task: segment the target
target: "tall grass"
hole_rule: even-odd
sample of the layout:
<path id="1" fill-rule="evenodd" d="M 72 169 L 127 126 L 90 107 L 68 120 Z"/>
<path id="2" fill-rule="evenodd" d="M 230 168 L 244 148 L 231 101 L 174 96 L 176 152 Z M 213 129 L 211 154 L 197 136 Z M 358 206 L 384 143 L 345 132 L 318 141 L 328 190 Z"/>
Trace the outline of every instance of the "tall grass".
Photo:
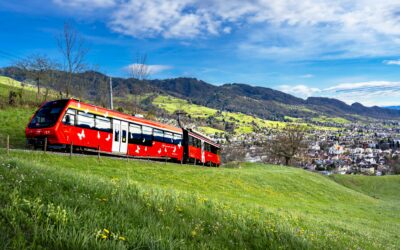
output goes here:
<path id="1" fill-rule="evenodd" d="M 385 212 L 386 203 L 348 189 L 326 178 L 295 169 L 248 165 L 241 169 L 215 169 L 140 161 L 130 161 L 114 159 L 102 159 L 99 163 L 94 157 L 78 156 L 71 158 L 40 153 L 12 153 L 10 157 L 1 151 L 0 156 L 0 247 L 14 249 L 29 248 L 68 249 L 132 249 L 136 248 L 179 249 L 196 248 L 227 249 L 312 249 L 316 248 L 339 249 L 371 249 L 394 248 L 400 242 L 392 236 L 398 234 L 396 223 L 400 217 L 383 218 L 385 233 L 372 234 L 381 230 L 376 222 L 368 223 L 363 214 L 357 215 L 349 210 L 362 211 L 363 204 L 369 214 L 379 207 L 383 208 L 381 217 L 390 215 Z M 318 193 L 318 189 L 325 186 L 334 190 Z M 310 190 L 298 189 L 308 186 L 301 181 L 309 181 Z M 334 211 L 346 208 L 344 212 Z M 337 209 L 331 205 L 337 203 Z M 350 215 L 341 219 L 346 213 Z"/>

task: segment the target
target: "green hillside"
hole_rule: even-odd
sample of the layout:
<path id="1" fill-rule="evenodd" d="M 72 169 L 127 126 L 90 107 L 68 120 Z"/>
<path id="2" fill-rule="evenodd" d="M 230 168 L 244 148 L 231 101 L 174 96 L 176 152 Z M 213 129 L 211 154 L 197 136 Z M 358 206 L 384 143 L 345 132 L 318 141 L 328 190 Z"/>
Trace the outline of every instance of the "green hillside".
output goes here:
<path id="1" fill-rule="evenodd" d="M 237 134 L 247 134 L 261 128 L 281 128 L 286 126 L 285 122 L 266 120 L 242 113 L 228 112 L 224 111 L 218 113 L 217 109 L 202 106 L 190 103 L 185 100 L 170 96 L 159 95 L 152 102 L 155 106 L 162 109 L 171 114 L 179 110 L 185 111 L 188 114 L 193 118 L 202 119 L 208 119 L 212 118 L 218 122 L 229 122 L 234 124 L 235 128 L 234 132 Z M 211 134 L 218 133 L 223 131 L 210 127 L 199 127 L 205 133 Z M 309 128 L 321 130 L 334 130 L 337 128 L 321 126 L 310 126 Z M 303 123 L 303 122 L 300 118 L 295 120 L 290 120 L 290 122 Z"/>
<path id="2" fill-rule="evenodd" d="M 134 160 L 102 159 L 99 163 L 95 157 L 85 156 L 64 156 L 38 153 L 14 152 L 9 156 L 0 150 L 0 248 L 50 248 L 89 249 L 180 248 L 247 249 L 251 248 L 266 249 L 395 249 L 400 245 L 399 230 L 400 218 L 398 192 L 400 188 L 400 176 L 395 176 L 387 183 L 386 177 L 340 176 L 332 180 L 320 175 L 293 168 L 258 164 L 243 164 L 240 169 L 208 168 Z M 339 183 L 353 183 L 345 186 Z"/>
<path id="3" fill-rule="evenodd" d="M 294 168 L 257 164 L 242 164 L 242 168 L 208 168 L 132 160 L 102 159 L 99 163 L 95 157 L 78 155 L 71 157 L 35 152 L 12 151 L 11 155 L 6 155 L 4 150 L 0 150 L 0 249 L 44 248 L 53 249 L 112 249 L 159 248 L 250 249 L 396 249 L 400 244 L 400 191 L 400 176 L 367 177 L 363 176 L 334 176 L 329 178 Z M 0 148 L 5 146 L 5 135 L 11 135 L 11 147 L 22 147 L 24 143 L 24 128 L 38 105 L 35 95 L 35 89 L 21 85 L 7 78 L 0 78 L 0 95 L 4 104 L 10 90 L 22 93 L 21 102 L 12 107 L 6 105 L 0 106 Z M 154 101 L 171 113 L 179 107 L 195 116 L 210 115 L 217 111 L 201 106 L 197 107 L 182 100 L 160 97 Z M 239 131 L 247 131 L 252 124 L 269 126 L 266 121 L 237 113 L 223 112 L 223 119 L 236 120 Z M 209 127 L 202 128 L 211 132 L 220 132 Z"/>

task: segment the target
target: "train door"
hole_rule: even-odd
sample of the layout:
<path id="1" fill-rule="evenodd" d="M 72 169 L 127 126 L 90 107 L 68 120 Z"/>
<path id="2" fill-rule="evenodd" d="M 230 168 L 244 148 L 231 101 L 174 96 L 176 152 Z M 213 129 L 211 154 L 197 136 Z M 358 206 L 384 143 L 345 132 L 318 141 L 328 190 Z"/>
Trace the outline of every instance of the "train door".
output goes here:
<path id="1" fill-rule="evenodd" d="M 121 121 L 121 136 L 120 149 L 120 153 L 127 153 L 128 143 L 128 122 Z"/>
<path id="2" fill-rule="evenodd" d="M 113 119 L 113 137 L 112 152 L 119 153 L 127 153 L 127 148 L 128 142 L 127 135 L 128 127 L 128 123 L 126 122 Z"/>
<path id="3" fill-rule="evenodd" d="M 119 120 L 113 119 L 113 139 L 112 148 L 112 152 L 118 152 L 119 154 L 120 144 L 120 136 L 121 138 L 120 128 L 121 122 Z"/>
<path id="4" fill-rule="evenodd" d="M 205 161 L 205 153 L 204 146 L 204 142 L 205 141 L 201 140 L 201 162 L 204 163 Z"/>

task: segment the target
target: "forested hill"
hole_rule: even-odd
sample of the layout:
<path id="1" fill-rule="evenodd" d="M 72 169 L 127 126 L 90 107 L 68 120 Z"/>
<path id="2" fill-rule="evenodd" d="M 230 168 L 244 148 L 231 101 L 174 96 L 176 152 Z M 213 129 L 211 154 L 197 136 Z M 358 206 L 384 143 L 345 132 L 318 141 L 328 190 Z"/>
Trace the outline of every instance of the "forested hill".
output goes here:
<path id="1" fill-rule="evenodd" d="M 193 103 L 217 109 L 254 115 L 263 118 L 275 120 L 281 120 L 286 116 L 305 118 L 310 118 L 322 115 L 333 117 L 343 117 L 350 120 L 356 120 L 359 116 L 382 119 L 400 119 L 400 110 L 389 109 L 377 107 L 366 107 L 358 103 L 348 105 L 340 100 L 320 97 L 311 97 L 305 100 L 270 88 L 260 87 L 256 87 L 244 84 L 232 83 L 216 86 L 194 78 L 178 78 L 159 80 L 158 79 L 152 80 L 141 81 L 131 78 L 127 79 L 123 78 L 113 78 L 113 82 L 114 92 L 116 96 L 122 98 L 132 95 L 152 93 L 156 95 L 161 94 L 166 94 L 187 100 Z M 74 75 L 73 94 L 93 100 L 102 101 L 107 94 L 108 82 L 109 77 L 101 73 L 92 71 Z M 26 79 L 26 74 L 27 73 L 12 67 L 1 69 L 0 74 L 22 81 Z M 63 90 L 63 80 L 65 77 L 65 73 L 60 71 L 51 72 L 54 78 L 51 82 L 50 87 L 59 90 Z"/>

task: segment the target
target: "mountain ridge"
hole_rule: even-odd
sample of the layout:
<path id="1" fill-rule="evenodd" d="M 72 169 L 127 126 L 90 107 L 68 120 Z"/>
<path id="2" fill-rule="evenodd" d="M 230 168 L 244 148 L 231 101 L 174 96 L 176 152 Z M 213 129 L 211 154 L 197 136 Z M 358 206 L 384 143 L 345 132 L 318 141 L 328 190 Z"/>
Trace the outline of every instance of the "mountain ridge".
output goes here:
<path id="1" fill-rule="evenodd" d="M 359 103 L 349 105 L 337 99 L 322 97 L 310 97 L 305 100 L 272 88 L 257 86 L 251 86 L 247 84 L 239 83 L 227 83 L 219 86 L 211 84 L 196 78 L 183 77 L 164 79 L 140 80 L 132 78 L 127 78 L 115 77 L 113 80 L 113 87 L 115 95 L 122 98 L 128 95 L 142 95 L 148 93 L 165 94 L 184 99 L 196 104 L 217 109 L 248 114 L 257 116 L 261 118 L 275 120 L 282 120 L 287 116 L 303 118 L 310 118 L 315 117 L 321 114 L 336 117 L 343 117 L 354 121 L 356 116 L 361 116 L 379 119 L 400 119 L 400 110 L 389 109 L 375 106 L 373 107 L 367 107 Z M 95 99 L 104 98 L 100 96 L 98 89 L 101 83 L 107 83 L 109 77 L 102 73 L 94 71 L 87 71 L 74 75 L 74 84 L 77 89 L 81 89 L 84 84 L 89 91 L 87 93 L 90 98 Z M 27 78 L 24 72 L 14 67 L 1 68 L 0 74 L 22 81 Z M 57 90 L 62 90 L 62 80 L 65 73 L 61 71 L 57 71 L 53 74 L 58 78 L 49 86 Z M 103 87 L 103 95 L 107 91 L 107 87 Z"/>

